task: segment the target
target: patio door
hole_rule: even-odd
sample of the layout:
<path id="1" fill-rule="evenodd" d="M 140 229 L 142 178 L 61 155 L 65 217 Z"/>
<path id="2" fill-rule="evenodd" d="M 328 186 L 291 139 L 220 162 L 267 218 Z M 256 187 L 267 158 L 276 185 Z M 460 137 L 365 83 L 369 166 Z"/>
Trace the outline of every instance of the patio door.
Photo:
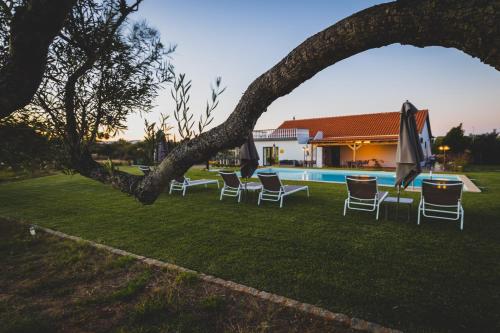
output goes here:
<path id="1" fill-rule="evenodd" d="M 340 167 L 340 147 L 338 146 L 333 146 L 335 147 L 331 147 L 331 166 L 336 167 Z"/>
<path id="2" fill-rule="evenodd" d="M 335 167 L 339 167 L 340 165 L 340 147 L 338 146 L 333 146 L 331 147 L 324 147 L 323 150 L 324 155 L 323 160 L 324 158 L 324 163 L 326 166 Z"/>
<path id="3" fill-rule="evenodd" d="M 263 166 L 270 166 L 274 164 L 275 162 L 275 150 L 279 149 L 277 148 L 279 147 L 274 147 L 270 146 L 272 147 L 263 147 Z"/>

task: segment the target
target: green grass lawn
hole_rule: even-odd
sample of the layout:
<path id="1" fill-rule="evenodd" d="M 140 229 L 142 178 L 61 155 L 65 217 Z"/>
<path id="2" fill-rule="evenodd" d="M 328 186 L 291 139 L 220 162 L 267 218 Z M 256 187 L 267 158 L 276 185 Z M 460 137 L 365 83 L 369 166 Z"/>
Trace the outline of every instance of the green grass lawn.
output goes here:
<path id="1" fill-rule="evenodd" d="M 256 195 L 250 194 L 246 201 L 239 204 L 229 198 L 219 201 L 215 187 L 190 189 L 186 197 L 164 194 L 152 206 L 143 206 L 130 197 L 109 187 L 79 176 L 58 175 L 0 184 L 0 216 L 27 221 L 173 263 L 266 290 L 389 326 L 415 332 L 500 331 L 500 172 L 476 172 L 467 175 L 486 188 L 484 193 L 464 193 L 465 230 L 460 233 L 457 222 L 425 220 L 420 228 L 416 224 L 416 203 L 410 221 L 375 221 L 374 214 L 351 211 L 343 218 L 342 210 L 346 192 L 345 185 L 310 183 L 311 195 L 309 199 L 301 193 L 285 199 L 285 208 L 279 209 L 277 204 L 267 203 L 260 207 L 256 206 Z M 214 173 L 191 169 L 189 176 L 193 178 L 216 177 Z M 419 193 L 404 193 L 417 201 Z"/>

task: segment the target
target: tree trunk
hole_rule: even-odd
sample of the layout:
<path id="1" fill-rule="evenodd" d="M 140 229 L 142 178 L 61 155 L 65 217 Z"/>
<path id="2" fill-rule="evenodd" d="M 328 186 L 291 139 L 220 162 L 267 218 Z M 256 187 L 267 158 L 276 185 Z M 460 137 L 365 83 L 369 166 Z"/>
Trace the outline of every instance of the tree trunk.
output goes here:
<path id="1" fill-rule="evenodd" d="M 0 70 L 0 119 L 9 115 L 28 104 L 33 97 L 41 82 L 45 70 L 49 45 L 62 28 L 68 14 L 77 0 L 28 0 L 26 5 L 17 7 L 11 23 L 9 54 L 6 63 Z"/>
<path id="2" fill-rule="evenodd" d="M 233 112 L 224 123 L 193 139 L 179 144 L 160 165 L 158 169 L 134 185 L 134 189 L 129 192 L 144 204 L 151 204 L 174 177 L 184 174 L 192 165 L 206 160 L 221 150 L 235 147 L 243 144 L 252 131 L 257 120 L 270 104 L 278 98 L 286 95 L 320 71 L 342 60 L 367 50 L 397 43 L 419 47 L 432 46 L 452 47 L 462 51 L 500 70 L 500 0 L 404 0 L 375 6 L 357 13 L 343 20 L 307 39 L 277 64 L 259 77 L 249 86 Z"/>

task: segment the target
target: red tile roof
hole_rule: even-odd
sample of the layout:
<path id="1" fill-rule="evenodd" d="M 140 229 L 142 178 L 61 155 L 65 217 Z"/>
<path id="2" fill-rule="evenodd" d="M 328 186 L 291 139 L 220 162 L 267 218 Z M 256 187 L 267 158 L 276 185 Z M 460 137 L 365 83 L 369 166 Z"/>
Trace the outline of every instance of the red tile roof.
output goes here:
<path id="1" fill-rule="evenodd" d="M 309 136 L 314 137 L 318 131 L 323 131 L 323 139 L 332 139 L 345 141 L 349 139 L 353 140 L 357 139 L 372 140 L 383 139 L 396 140 L 399 134 L 400 112 L 387 112 L 385 113 L 378 113 L 355 115 L 294 120 L 289 120 L 282 123 L 279 127 L 280 129 L 293 128 L 309 129 Z M 428 118 L 428 110 L 419 110 L 416 114 L 416 120 L 419 133 L 421 133 Z"/>

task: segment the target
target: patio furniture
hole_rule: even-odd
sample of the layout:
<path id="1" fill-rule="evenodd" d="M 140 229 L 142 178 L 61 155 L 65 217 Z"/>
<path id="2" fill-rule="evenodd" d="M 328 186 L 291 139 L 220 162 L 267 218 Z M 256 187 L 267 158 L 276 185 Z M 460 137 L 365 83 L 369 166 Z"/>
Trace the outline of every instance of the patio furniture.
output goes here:
<path id="1" fill-rule="evenodd" d="M 241 202 L 241 195 L 243 191 L 253 190 L 253 191 L 261 189 L 262 185 L 256 182 L 252 182 L 242 183 L 240 179 L 234 171 L 221 171 L 219 173 L 223 179 L 224 183 L 223 187 L 222 187 L 220 196 L 220 200 L 222 200 L 223 196 L 237 197 L 239 202 Z"/>
<path id="2" fill-rule="evenodd" d="M 383 203 L 385 206 L 385 218 L 387 221 L 388 217 L 388 208 L 389 204 L 399 204 L 406 205 L 407 207 L 407 216 L 408 216 L 407 220 L 410 221 L 410 216 L 411 208 L 413 204 L 413 199 L 411 198 L 399 198 L 399 203 L 397 197 L 389 197 L 389 196 L 384 199 Z"/>
<path id="3" fill-rule="evenodd" d="M 461 201 L 463 189 L 463 181 L 454 180 L 424 179 L 422 182 L 421 198 L 418 211 L 418 218 L 417 225 L 420 225 L 421 220 L 421 216 L 439 219 L 452 220 L 456 221 L 460 220 L 460 230 L 463 230 L 464 218 L 464 210 Z"/>
<path id="4" fill-rule="evenodd" d="M 208 184 L 217 184 L 217 187 L 220 188 L 218 180 L 206 179 L 192 180 L 183 176 L 181 176 L 171 181 L 170 187 L 169 194 L 172 194 L 173 191 L 182 191 L 182 195 L 185 196 L 186 191 L 188 187 L 203 185 L 205 185 L 206 188 Z"/>
<path id="5" fill-rule="evenodd" d="M 142 165 L 138 165 L 139 170 L 143 172 L 145 174 L 143 175 L 147 175 L 151 172 L 151 168 L 150 166 Z"/>
<path id="6" fill-rule="evenodd" d="M 348 197 L 345 201 L 344 206 L 344 211 L 343 215 L 345 216 L 348 209 L 366 211 L 376 211 L 376 219 L 378 220 L 379 216 L 380 204 L 384 201 L 388 194 L 388 192 L 382 192 L 378 191 L 377 178 L 370 176 L 346 176 L 346 182 L 348 193 Z"/>
<path id="7" fill-rule="evenodd" d="M 260 205 L 261 201 L 280 201 L 280 208 L 282 208 L 283 204 L 284 197 L 289 195 L 303 190 L 307 192 L 307 196 L 309 197 L 309 190 L 308 186 L 298 185 L 283 185 L 280 179 L 276 173 L 258 173 L 258 177 L 262 184 L 262 189 L 259 195 L 258 201 L 258 205 Z"/>

